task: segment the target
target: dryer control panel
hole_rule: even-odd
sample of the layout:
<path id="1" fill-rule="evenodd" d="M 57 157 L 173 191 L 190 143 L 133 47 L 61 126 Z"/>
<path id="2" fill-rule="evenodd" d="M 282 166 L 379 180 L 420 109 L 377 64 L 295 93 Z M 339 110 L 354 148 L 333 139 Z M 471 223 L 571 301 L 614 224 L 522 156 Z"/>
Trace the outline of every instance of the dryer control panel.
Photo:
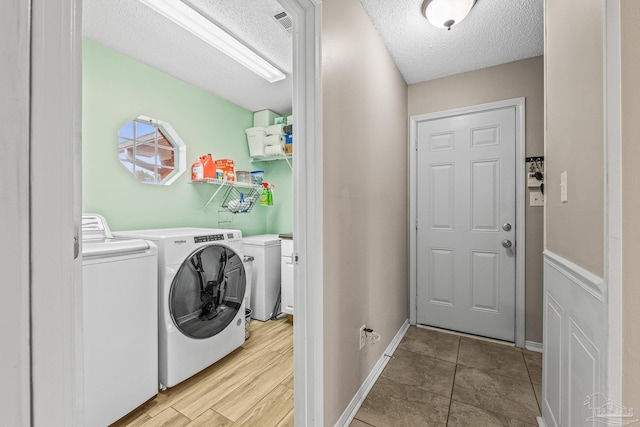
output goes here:
<path id="1" fill-rule="evenodd" d="M 198 236 L 194 236 L 194 242 L 197 243 L 204 243 L 208 242 L 221 241 L 225 240 L 225 238 L 224 234 L 211 234 L 213 235 Z"/>

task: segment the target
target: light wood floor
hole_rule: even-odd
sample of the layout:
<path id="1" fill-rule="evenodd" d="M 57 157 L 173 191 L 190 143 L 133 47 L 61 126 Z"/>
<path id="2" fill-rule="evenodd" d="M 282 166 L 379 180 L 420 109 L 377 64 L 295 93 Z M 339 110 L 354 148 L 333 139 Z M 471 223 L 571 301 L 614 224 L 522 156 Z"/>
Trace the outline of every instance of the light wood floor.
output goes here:
<path id="1" fill-rule="evenodd" d="M 251 336 L 241 347 L 223 359 L 191 378 L 167 390 L 160 392 L 157 396 L 117 422 L 111 427 L 205 426 L 209 427 L 238 426 L 279 427 L 293 426 L 293 324 L 285 318 L 268 322 L 252 321 L 250 325 Z"/>

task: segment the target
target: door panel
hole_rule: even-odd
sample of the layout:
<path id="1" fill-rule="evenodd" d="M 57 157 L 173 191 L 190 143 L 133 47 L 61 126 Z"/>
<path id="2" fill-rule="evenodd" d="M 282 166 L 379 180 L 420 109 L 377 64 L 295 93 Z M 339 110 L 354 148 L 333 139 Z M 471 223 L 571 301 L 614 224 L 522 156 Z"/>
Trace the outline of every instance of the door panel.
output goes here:
<path id="1" fill-rule="evenodd" d="M 445 164 L 443 165 L 434 165 L 430 166 L 430 188 L 433 199 L 433 203 L 430 204 L 431 208 L 429 219 L 430 229 L 453 230 L 454 224 L 455 202 L 454 197 L 455 191 L 454 179 L 455 169 L 453 164 Z"/>
<path id="2" fill-rule="evenodd" d="M 451 306 L 454 304 L 453 292 L 454 274 L 454 254 L 452 250 L 432 249 L 431 254 L 430 264 L 434 266 L 431 270 L 431 277 L 429 283 L 431 287 L 430 292 L 431 297 L 429 302 Z"/>
<path id="3" fill-rule="evenodd" d="M 417 217 L 418 221 L 417 242 L 417 323 L 510 341 L 515 339 L 515 165 L 515 107 L 505 108 L 424 121 L 417 124 Z M 504 248 L 501 243 L 506 238 L 514 243 L 511 248 Z M 505 231 L 501 226 L 506 223 L 511 224 L 511 230 Z"/>
<path id="4" fill-rule="evenodd" d="M 498 258 L 499 256 L 497 252 L 490 252 L 472 251 L 472 267 L 471 271 L 472 283 L 472 308 L 476 310 L 483 310 L 498 313 L 498 305 L 500 293 L 498 276 L 499 272 Z"/>
<path id="5" fill-rule="evenodd" d="M 488 161 L 475 161 L 471 162 L 472 175 L 471 186 L 471 213 L 472 225 L 471 227 L 473 231 L 498 231 L 499 194 L 499 161 L 495 160 Z"/>

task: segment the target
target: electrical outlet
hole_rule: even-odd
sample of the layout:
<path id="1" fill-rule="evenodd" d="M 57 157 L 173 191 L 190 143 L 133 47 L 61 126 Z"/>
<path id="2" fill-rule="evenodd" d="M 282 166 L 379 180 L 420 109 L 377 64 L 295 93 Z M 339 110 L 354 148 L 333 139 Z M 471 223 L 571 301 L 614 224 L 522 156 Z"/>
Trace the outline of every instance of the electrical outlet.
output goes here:
<path id="1" fill-rule="evenodd" d="M 539 191 L 530 191 L 530 206 L 544 206 L 544 198 L 543 194 Z"/>
<path id="2" fill-rule="evenodd" d="M 359 348 L 360 350 L 365 347 L 366 341 L 366 333 L 365 331 L 366 325 L 362 325 L 359 330 Z"/>

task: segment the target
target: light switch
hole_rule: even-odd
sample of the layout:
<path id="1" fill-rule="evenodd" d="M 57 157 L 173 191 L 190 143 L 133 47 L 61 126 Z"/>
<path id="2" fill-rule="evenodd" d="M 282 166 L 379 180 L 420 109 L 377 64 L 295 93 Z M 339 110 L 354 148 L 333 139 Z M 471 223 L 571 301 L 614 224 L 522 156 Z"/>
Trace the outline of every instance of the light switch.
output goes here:
<path id="1" fill-rule="evenodd" d="M 565 171 L 561 173 L 560 178 L 560 198 L 562 203 L 567 203 L 568 199 L 567 176 L 567 171 Z"/>

